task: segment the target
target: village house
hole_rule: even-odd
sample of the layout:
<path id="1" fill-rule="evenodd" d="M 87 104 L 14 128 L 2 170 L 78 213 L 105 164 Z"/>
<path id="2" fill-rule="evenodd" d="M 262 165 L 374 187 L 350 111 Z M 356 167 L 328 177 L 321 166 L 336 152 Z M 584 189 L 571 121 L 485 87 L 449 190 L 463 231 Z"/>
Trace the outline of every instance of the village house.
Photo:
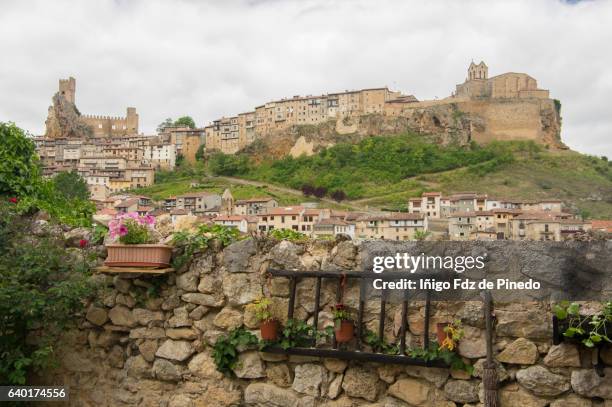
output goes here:
<path id="1" fill-rule="evenodd" d="M 470 240 L 470 236 L 473 231 L 477 230 L 476 218 L 477 218 L 475 211 L 463 211 L 465 212 L 455 211 L 449 217 L 449 234 L 450 240 Z"/>
<path id="2" fill-rule="evenodd" d="M 268 197 L 264 197 L 262 198 L 252 198 L 244 200 L 237 200 L 235 203 L 235 214 L 240 215 L 256 215 L 263 214 L 267 213 L 269 209 L 278 207 L 278 202 L 274 198 Z"/>
<path id="3" fill-rule="evenodd" d="M 221 197 L 220 195 L 202 191 L 203 192 L 193 192 L 180 195 L 176 197 L 175 209 L 184 210 L 188 213 L 199 214 L 214 213 L 218 213 L 221 205 Z"/>
<path id="4" fill-rule="evenodd" d="M 249 230 L 249 224 L 247 216 L 235 215 L 219 215 L 213 219 L 213 223 L 218 225 L 222 225 L 227 227 L 234 228 L 238 229 L 241 233 L 248 233 L 255 230 Z"/>
<path id="5" fill-rule="evenodd" d="M 395 214 L 375 215 L 365 216 L 357 219 L 355 227 L 355 236 L 359 239 L 377 239 L 400 240 L 415 240 L 417 232 L 427 232 L 427 217 L 422 214 L 397 213 Z"/>
<path id="6" fill-rule="evenodd" d="M 347 235 L 351 237 L 351 240 L 355 238 L 355 223 L 350 223 L 344 220 L 336 218 L 324 218 L 326 219 L 321 219 L 314 225 L 313 230 L 313 237 L 317 238 L 334 237 L 340 235 Z"/>

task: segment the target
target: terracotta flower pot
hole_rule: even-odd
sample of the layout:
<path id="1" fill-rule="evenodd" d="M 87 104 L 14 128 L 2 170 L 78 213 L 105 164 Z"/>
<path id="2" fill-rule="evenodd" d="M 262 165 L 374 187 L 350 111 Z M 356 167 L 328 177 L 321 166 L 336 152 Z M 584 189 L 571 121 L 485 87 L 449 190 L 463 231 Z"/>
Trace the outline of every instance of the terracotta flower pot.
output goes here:
<path id="1" fill-rule="evenodd" d="M 261 339 L 269 341 L 273 341 L 278 339 L 278 335 L 279 327 L 278 321 L 273 319 L 274 320 L 269 320 L 261 322 L 260 327 Z"/>
<path id="2" fill-rule="evenodd" d="M 436 326 L 436 330 L 438 345 L 441 346 L 444 341 L 447 337 L 447 333 L 445 332 L 445 328 L 450 325 L 448 324 L 450 323 L 438 323 Z"/>
<path id="3" fill-rule="evenodd" d="M 160 268 L 170 266 L 170 261 L 172 253 L 172 247 L 167 245 L 157 244 L 138 244 L 134 245 L 112 244 L 106 245 L 107 251 L 107 258 L 104 263 L 106 266 L 117 267 L 155 267 Z"/>
<path id="4" fill-rule="evenodd" d="M 353 339 L 354 333 L 354 326 L 353 321 L 347 320 L 343 320 L 338 323 L 340 324 L 336 323 L 335 328 L 335 337 L 337 343 L 344 343 L 348 342 Z"/>

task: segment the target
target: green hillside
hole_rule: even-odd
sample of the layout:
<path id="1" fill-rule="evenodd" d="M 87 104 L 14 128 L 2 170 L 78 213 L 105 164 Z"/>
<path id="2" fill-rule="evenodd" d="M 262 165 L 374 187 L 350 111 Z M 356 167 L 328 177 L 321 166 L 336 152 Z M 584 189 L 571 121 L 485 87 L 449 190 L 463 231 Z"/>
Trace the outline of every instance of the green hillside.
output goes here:
<path id="1" fill-rule="evenodd" d="M 339 143 L 312 156 L 292 157 L 255 163 L 245 155 L 226 155 L 218 153 L 209 157 L 206 165 L 190 174 L 163 176 L 158 184 L 140 191 L 158 198 L 190 191 L 190 182 L 206 173 L 222 176 L 228 176 L 267 183 L 268 187 L 235 184 L 226 180 L 208 180 L 199 188 L 220 192 L 228 186 L 238 199 L 253 196 L 270 195 L 278 199 L 281 204 L 293 204 L 309 199 L 287 189 L 301 190 L 304 186 L 322 189 L 328 198 L 336 191 L 342 191 L 347 197 L 345 203 L 353 207 L 405 210 L 408 198 L 418 196 L 425 191 L 441 191 L 445 193 L 473 191 L 500 198 L 534 199 L 547 198 L 560 199 L 587 217 L 612 219 L 612 164 L 604 157 L 600 158 L 569 151 L 550 151 L 531 142 L 497 142 L 484 146 L 473 144 L 466 147 L 435 145 L 414 133 L 390 136 L 370 137 L 355 144 Z"/>

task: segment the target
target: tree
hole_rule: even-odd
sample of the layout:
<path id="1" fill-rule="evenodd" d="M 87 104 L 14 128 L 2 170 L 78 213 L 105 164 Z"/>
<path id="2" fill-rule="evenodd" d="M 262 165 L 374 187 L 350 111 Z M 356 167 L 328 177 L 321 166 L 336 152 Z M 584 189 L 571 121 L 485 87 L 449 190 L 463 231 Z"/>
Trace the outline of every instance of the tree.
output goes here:
<path id="1" fill-rule="evenodd" d="M 243 155 L 229 155 L 222 153 L 214 153 L 209 160 L 209 168 L 214 175 L 221 175 L 232 176 L 247 173 L 249 166 L 248 157 Z"/>
<path id="2" fill-rule="evenodd" d="M 347 197 L 346 193 L 342 190 L 336 190 L 329 196 L 337 202 L 340 202 L 346 199 Z"/>
<path id="3" fill-rule="evenodd" d="M 25 132 L 13 123 L 8 123 L 0 122 L 0 195 L 30 195 L 35 193 L 40 183 L 40 171 L 38 165 L 38 160 L 32 140 L 27 137 Z"/>
<path id="4" fill-rule="evenodd" d="M 192 129 L 196 127 L 196 125 L 193 119 L 189 116 L 184 116 L 179 118 L 174 122 L 175 127 L 176 126 L 183 126 L 188 127 Z"/>
<path id="5" fill-rule="evenodd" d="M 427 238 L 430 234 L 430 232 L 422 230 L 415 230 L 414 236 L 415 240 L 422 241 L 426 240 Z"/>
<path id="6" fill-rule="evenodd" d="M 205 150 L 205 145 L 203 144 L 199 146 L 197 152 L 196 150 L 195 159 L 198 161 L 202 161 L 204 160 Z"/>
<path id="7" fill-rule="evenodd" d="M 312 185 L 308 184 L 304 184 L 303 186 L 302 184 L 301 190 L 304 196 L 308 197 L 312 195 L 313 195 L 314 191 L 315 188 Z"/>
<path id="8" fill-rule="evenodd" d="M 164 131 L 166 127 L 170 127 L 174 125 L 174 120 L 173 122 L 172 118 L 166 118 L 164 121 L 157 126 L 157 132 L 160 133 Z"/>
<path id="9" fill-rule="evenodd" d="M 316 187 L 313 192 L 313 195 L 318 198 L 323 198 L 327 192 L 327 188 L 323 187 Z"/>
<path id="10" fill-rule="evenodd" d="M 76 171 L 72 171 L 68 172 L 59 172 L 53 179 L 53 183 L 56 190 L 67 199 L 77 199 L 86 200 L 90 198 L 90 193 L 86 182 Z"/>

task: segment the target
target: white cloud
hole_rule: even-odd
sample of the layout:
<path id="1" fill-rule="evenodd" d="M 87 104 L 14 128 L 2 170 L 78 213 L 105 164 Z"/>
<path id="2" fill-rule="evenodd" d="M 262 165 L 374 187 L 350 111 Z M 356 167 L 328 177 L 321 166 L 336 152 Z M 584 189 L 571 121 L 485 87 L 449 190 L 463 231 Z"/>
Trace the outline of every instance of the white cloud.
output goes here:
<path id="1" fill-rule="evenodd" d="M 142 130 L 150 134 L 164 118 L 189 114 L 201 125 L 215 118 L 248 110 L 268 100 L 299 94 L 309 94 L 385 85 L 424 99 L 447 96 L 464 78 L 469 60 L 486 60 L 492 75 L 508 71 L 528 72 L 563 103 L 563 138 L 574 150 L 612 157 L 612 122 L 608 99 L 612 93 L 612 55 L 606 51 L 612 38 L 612 1 L 589 1 L 571 5 L 557 0 L 497 2 L 471 0 L 434 2 L 309 0 L 293 1 L 68 1 L 7 1 L 3 2 L 0 17 L 0 120 L 11 120 L 37 134 L 43 131 L 46 111 L 59 79 L 71 75 L 77 77 L 77 105 L 83 113 L 124 115 L 126 106 L 138 107 Z"/>

